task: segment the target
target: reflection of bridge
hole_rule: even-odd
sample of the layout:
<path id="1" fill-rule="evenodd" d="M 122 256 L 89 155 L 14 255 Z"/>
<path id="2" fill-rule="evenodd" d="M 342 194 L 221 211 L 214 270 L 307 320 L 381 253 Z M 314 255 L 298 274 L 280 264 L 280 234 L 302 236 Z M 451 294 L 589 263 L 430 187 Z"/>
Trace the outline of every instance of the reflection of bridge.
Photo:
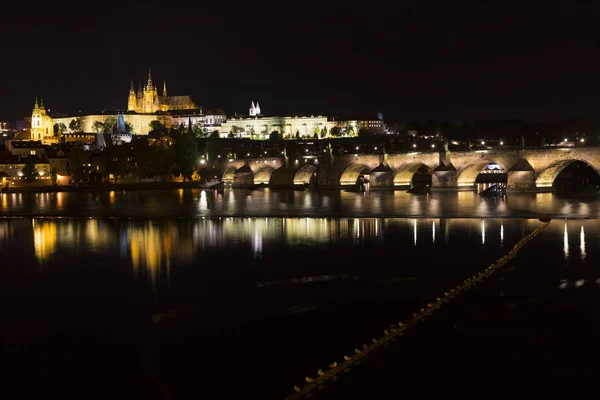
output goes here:
<path id="1" fill-rule="evenodd" d="M 223 181 L 234 186 L 246 186 L 256 184 L 264 184 L 273 187 L 290 187 L 300 185 L 316 185 L 326 187 L 339 187 L 355 184 L 360 174 L 369 174 L 372 187 L 409 187 L 418 170 L 432 171 L 432 188 L 462 189 L 475 187 L 476 177 L 489 163 L 495 163 L 501 166 L 507 174 L 507 190 L 542 191 L 552 190 L 553 181 L 563 169 L 572 163 L 578 161 L 584 162 L 598 172 L 600 171 L 600 147 L 577 148 L 506 150 L 485 150 L 454 152 L 447 151 L 426 153 L 417 152 L 400 154 L 348 154 L 341 156 L 334 156 L 329 152 L 324 152 L 323 156 L 315 157 L 289 157 L 234 160 L 229 163 L 223 174 Z"/>

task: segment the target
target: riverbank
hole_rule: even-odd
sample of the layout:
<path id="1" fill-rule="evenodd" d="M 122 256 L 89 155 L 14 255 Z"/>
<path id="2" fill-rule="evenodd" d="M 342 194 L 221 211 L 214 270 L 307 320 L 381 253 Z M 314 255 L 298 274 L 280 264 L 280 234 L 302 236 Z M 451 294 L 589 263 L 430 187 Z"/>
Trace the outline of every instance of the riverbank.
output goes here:
<path id="1" fill-rule="evenodd" d="M 68 192 L 90 192 L 107 191 L 130 190 L 144 190 L 175 189 L 182 189 L 201 188 L 200 182 L 196 181 L 186 182 L 160 181 L 158 182 L 143 182 L 121 183 L 96 183 L 83 187 L 77 187 L 69 185 L 22 186 L 10 187 L 8 191 L 2 193 L 45 193 Z"/>

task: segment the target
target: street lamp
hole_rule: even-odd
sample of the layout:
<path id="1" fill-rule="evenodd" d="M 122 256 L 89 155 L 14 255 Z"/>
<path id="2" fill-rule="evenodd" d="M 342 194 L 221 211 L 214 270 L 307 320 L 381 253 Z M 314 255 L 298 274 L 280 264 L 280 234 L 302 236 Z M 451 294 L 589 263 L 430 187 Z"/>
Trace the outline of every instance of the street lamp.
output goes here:
<path id="1" fill-rule="evenodd" d="M 500 141 L 500 145 L 503 145 L 505 143 L 502 141 Z"/>
<path id="2" fill-rule="evenodd" d="M 584 143 L 585 140 L 583 139 L 585 138 L 581 138 L 580 141 L 582 143 Z"/>
<path id="3" fill-rule="evenodd" d="M 416 144 L 412 144 L 414 145 L 411 147 L 416 148 Z"/>

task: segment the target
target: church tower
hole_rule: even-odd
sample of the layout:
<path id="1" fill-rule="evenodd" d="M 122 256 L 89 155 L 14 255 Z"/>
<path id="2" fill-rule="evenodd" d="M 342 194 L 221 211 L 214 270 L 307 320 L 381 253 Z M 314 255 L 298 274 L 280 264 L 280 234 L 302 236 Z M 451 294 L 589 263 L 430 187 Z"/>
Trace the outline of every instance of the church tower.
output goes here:
<path id="1" fill-rule="evenodd" d="M 128 111 L 136 111 L 137 105 L 137 99 L 136 94 L 134 90 L 133 83 L 133 81 L 131 81 L 130 89 L 129 93 L 128 102 Z"/>
<path id="2" fill-rule="evenodd" d="M 42 116 L 40 107 L 39 107 L 37 98 L 36 97 L 34 107 L 32 112 L 31 123 L 31 140 L 42 140 L 43 135 L 42 122 Z"/>
<path id="3" fill-rule="evenodd" d="M 162 94 L 163 98 L 166 98 L 167 96 L 166 79 L 164 82 L 163 88 L 163 92 Z"/>
<path id="4" fill-rule="evenodd" d="M 249 115 L 252 116 L 257 116 L 261 114 L 259 103 L 257 101 L 256 106 L 252 100 L 251 106 L 249 110 Z"/>
<path id="5" fill-rule="evenodd" d="M 149 70 L 148 81 L 143 93 L 143 113 L 155 113 L 158 109 L 158 98 L 157 100 L 158 95 L 156 87 L 153 84 L 151 76 L 151 70 Z"/>

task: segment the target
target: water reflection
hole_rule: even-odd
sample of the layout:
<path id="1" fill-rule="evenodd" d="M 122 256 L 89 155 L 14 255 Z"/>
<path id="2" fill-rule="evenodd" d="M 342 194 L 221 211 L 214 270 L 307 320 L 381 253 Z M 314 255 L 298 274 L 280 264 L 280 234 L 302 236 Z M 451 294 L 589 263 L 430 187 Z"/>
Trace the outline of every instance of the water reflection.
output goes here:
<path id="1" fill-rule="evenodd" d="M 57 238 L 56 222 L 52 221 L 50 222 L 36 223 L 36 220 L 32 220 L 33 233 L 35 254 L 38 261 L 42 263 L 55 251 Z"/>
<path id="2" fill-rule="evenodd" d="M 151 220 L 143 219 L 51 218 L 13 219 L 0 220 L 0 251 L 11 251 L 14 246 L 31 246 L 24 250 L 46 271 L 60 265 L 65 256 L 82 257 L 85 261 L 99 256 L 112 258 L 113 262 L 132 272 L 136 278 L 157 285 L 172 285 L 170 277 L 174 268 L 188 268 L 193 265 L 204 266 L 199 260 L 209 254 L 220 254 L 224 257 L 234 253 L 252 263 L 260 263 L 273 258 L 272 252 L 288 248 L 316 248 L 325 249 L 342 244 L 348 247 L 362 246 L 397 247 L 407 256 L 411 250 L 419 257 L 431 253 L 433 246 L 444 254 L 457 246 L 466 246 L 470 249 L 493 249 L 518 240 L 541 224 L 540 220 L 502 219 L 388 218 L 241 218 L 224 217 Z M 593 221 L 569 220 L 552 223 L 545 231 L 563 241 L 562 251 L 565 261 L 573 263 L 570 239 L 579 240 L 577 259 L 587 261 L 590 256 L 590 238 L 600 237 L 600 225 Z M 445 239 L 439 240 L 437 236 L 442 232 Z M 579 236 L 569 238 L 569 233 Z"/>
<path id="3" fill-rule="evenodd" d="M 485 244 L 485 220 L 482 220 L 481 223 L 481 238 L 482 244 Z"/>
<path id="4" fill-rule="evenodd" d="M 414 246 L 418 245 L 417 244 L 417 219 L 413 219 L 413 225 L 414 229 L 413 233 L 414 241 Z"/>
<path id="5" fill-rule="evenodd" d="M 583 225 L 581 226 L 580 239 L 580 251 L 581 259 L 584 260 L 585 260 L 586 256 L 585 243 L 585 234 Z"/>
<path id="6" fill-rule="evenodd" d="M 569 254 L 569 244 L 567 227 L 567 223 L 565 220 L 564 229 L 563 242 L 563 246 L 564 256 L 565 260 L 568 260 Z"/>
<path id="7" fill-rule="evenodd" d="M 335 190 L 303 191 L 266 189 L 262 188 L 257 190 L 239 189 L 225 189 L 222 194 L 212 190 L 190 189 L 98 192 L 94 194 L 65 192 L 37 194 L 33 193 L 1 194 L 0 210 L 3 215 L 128 217 L 183 216 L 227 217 L 231 216 L 250 217 L 272 216 L 277 217 L 384 217 L 395 216 L 411 218 L 415 217 L 492 218 L 533 217 L 543 216 L 574 218 L 595 218 L 600 216 L 600 198 L 581 199 L 576 201 L 562 198 L 552 193 L 510 193 L 499 199 L 483 198 L 475 191 L 445 192 L 437 190 L 426 196 L 410 194 L 403 191 L 373 191 L 366 194 Z"/>

